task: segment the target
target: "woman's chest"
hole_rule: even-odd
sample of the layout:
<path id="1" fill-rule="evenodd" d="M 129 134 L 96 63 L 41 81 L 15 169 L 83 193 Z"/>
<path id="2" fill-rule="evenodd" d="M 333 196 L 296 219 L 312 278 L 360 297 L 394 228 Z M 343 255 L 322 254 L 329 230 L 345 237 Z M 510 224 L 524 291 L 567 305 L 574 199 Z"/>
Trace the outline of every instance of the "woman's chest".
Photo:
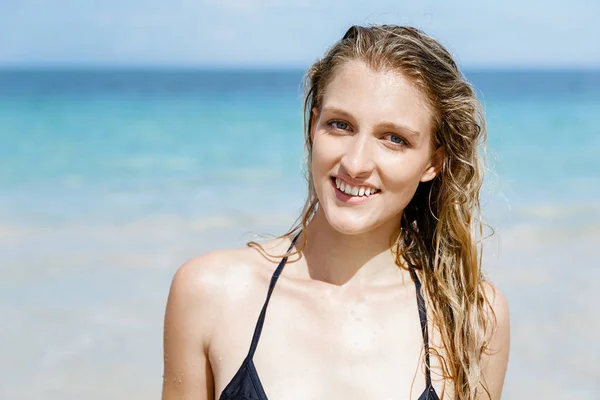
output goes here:
<path id="1" fill-rule="evenodd" d="M 408 398 L 414 378 L 422 375 L 417 371 L 422 350 L 422 341 L 417 311 L 409 308 L 411 302 L 398 298 L 395 305 L 386 302 L 350 301 L 343 304 L 316 298 L 312 299 L 281 295 L 273 298 L 269 305 L 253 359 L 258 378 L 269 398 L 278 400 L 315 398 L 372 399 Z M 246 309 L 248 315 L 237 318 L 237 326 L 230 325 L 228 330 L 222 334 L 211 351 L 216 393 L 220 392 L 229 382 L 247 355 L 256 320 L 249 315 L 259 316 Z M 417 380 L 413 389 L 422 389 L 423 382 Z M 399 397 L 400 392 L 407 394 Z"/>

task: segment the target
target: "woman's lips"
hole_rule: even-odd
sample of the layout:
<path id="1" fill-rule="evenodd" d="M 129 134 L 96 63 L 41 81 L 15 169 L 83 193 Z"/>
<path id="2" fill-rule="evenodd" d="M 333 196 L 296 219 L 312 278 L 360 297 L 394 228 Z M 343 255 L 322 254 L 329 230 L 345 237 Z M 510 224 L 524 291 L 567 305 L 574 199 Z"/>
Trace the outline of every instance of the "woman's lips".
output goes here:
<path id="1" fill-rule="evenodd" d="M 338 200 L 346 204 L 351 204 L 353 205 L 362 204 L 369 200 L 374 196 L 376 196 L 380 193 L 379 191 L 375 193 L 371 194 L 367 196 L 357 196 L 349 195 L 345 193 L 338 189 L 334 178 L 330 179 L 331 185 Z"/>

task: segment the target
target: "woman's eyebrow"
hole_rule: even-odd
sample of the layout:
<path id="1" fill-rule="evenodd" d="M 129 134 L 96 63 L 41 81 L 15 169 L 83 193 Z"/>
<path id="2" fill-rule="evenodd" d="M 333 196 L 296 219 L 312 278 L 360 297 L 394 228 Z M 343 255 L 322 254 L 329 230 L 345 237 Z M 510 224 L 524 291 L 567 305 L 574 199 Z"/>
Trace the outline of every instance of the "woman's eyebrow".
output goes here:
<path id="1" fill-rule="evenodd" d="M 348 112 L 342 109 L 335 107 L 328 106 L 323 108 L 322 111 L 327 112 L 338 114 L 339 114 L 350 119 L 352 119 L 353 118 L 351 114 Z"/>
<path id="2" fill-rule="evenodd" d="M 396 131 L 404 132 L 412 136 L 416 139 L 417 139 L 421 136 L 420 132 L 409 127 L 405 125 L 389 122 L 383 122 L 377 125 Z"/>
<path id="3" fill-rule="evenodd" d="M 421 136 L 420 132 L 405 125 L 391 122 L 384 121 L 377 124 L 380 126 L 393 130 L 398 131 L 405 132 L 409 134 L 417 139 Z M 344 117 L 349 119 L 353 119 L 352 115 L 348 112 L 342 109 L 335 107 L 328 106 L 322 109 L 323 112 L 328 112 L 344 116 Z"/>

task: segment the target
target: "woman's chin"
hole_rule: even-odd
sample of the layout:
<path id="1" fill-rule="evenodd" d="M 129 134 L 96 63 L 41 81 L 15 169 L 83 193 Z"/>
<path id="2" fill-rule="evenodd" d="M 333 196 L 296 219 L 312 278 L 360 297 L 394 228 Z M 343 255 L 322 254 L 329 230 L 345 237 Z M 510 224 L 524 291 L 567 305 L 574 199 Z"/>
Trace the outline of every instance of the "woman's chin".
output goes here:
<path id="1" fill-rule="evenodd" d="M 336 231 L 345 235 L 358 235 L 366 233 L 374 229 L 377 225 L 363 217 L 344 215 L 339 215 L 343 213 L 335 213 L 338 215 L 326 215 L 329 225 Z"/>

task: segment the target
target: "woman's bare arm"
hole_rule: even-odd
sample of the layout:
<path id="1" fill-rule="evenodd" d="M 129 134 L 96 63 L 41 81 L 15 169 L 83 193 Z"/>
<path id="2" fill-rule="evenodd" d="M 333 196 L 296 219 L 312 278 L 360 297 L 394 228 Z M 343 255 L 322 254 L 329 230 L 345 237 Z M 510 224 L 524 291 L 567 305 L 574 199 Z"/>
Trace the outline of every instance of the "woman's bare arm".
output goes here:
<path id="1" fill-rule="evenodd" d="M 508 306 L 504 295 L 496 288 L 490 284 L 486 284 L 486 295 L 494 312 L 495 320 L 494 329 L 489 346 L 489 350 L 483 355 L 483 374 L 486 386 L 488 390 L 492 400 L 500 400 L 509 358 L 510 340 L 510 327 Z M 479 397 L 481 399 L 490 399 L 484 390 Z"/>
<path id="2" fill-rule="evenodd" d="M 164 328 L 164 370 L 162 396 L 162 400 L 183 400 L 187 399 L 202 400 L 214 399 L 213 378 L 208 356 L 208 348 L 215 312 L 210 300 L 210 280 L 206 278 L 206 269 L 208 265 L 214 262 L 210 254 L 186 262 L 176 273 L 171 284 L 165 315 Z"/>

